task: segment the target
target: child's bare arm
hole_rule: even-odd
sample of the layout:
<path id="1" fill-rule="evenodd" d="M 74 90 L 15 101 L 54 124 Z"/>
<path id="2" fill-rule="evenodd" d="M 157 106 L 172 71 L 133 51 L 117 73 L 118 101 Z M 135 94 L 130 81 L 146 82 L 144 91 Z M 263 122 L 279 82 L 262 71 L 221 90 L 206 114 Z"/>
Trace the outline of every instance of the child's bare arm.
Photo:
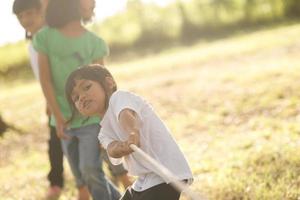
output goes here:
<path id="1" fill-rule="evenodd" d="M 133 111 L 129 109 L 123 109 L 119 115 L 119 122 L 124 131 L 129 134 L 128 140 L 123 142 L 119 141 L 115 141 L 113 142 L 108 145 L 107 150 L 110 156 L 115 158 L 119 158 L 129 154 L 133 152 L 129 146 L 130 144 L 134 144 L 138 146 L 140 146 L 140 144 L 139 123 L 137 114 Z"/>
<path id="2" fill-rule="evenodd" d="M 64 133 L 65 124 L 65 120 L 60 110 L 57 102 L 55 97 L 52 79 L 51 76 L 50 68 L 49 63 L 48 56 L 42 53 L 39 53 L 38 55 L 39 73 L 41 86 L 46 99 L 49 107 L 51 111 L 54 115 L 56 120 L 56 127 L 58 136 L 63 138 L 67 138 L 67 137 Z"/>

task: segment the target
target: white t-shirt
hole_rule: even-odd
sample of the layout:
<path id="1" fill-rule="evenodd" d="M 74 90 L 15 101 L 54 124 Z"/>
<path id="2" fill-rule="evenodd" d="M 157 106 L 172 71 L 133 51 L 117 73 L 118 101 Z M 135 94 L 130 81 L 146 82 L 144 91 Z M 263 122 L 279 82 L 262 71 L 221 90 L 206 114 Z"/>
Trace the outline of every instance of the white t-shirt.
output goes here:
<path id="1" fill-rule="evenodd" d="M 36 79 L 39 80 L 39 73 L 38 58 L 38 54 L 36 50 L 34 48 L 31 42 L 30 41 L 28 48 L 30 59 L 31 67 L 33 72 Z"/>
<path id="2" fill-rule="evenodd" d="M 126 141 L 128 138 L 128 134 L 124 131 L 122 129 L 119 123 L 118 118 L 121 111 L 127 108 L 136 112 L 140 120 L 140 148 L 157 161 L 177 176 L 178 180 L 192 180 L 192 174 L 186 159 L 173 138 L 169 132 L 169 130 L 155 113 L 150 105 L 140 97 L 128 92 L 118 90 L 112 94 L 109 102 L 109 106 L 100 124 L 102 128 L 101 129 L 98 138 L 103 147 L 106 149 L 109 144 L 114 141 Z M 130 175 L 139 176 L 132 187 L 136 191 L 143 191 L 149 188 L 164 182 L 168 182 L 154 173 L 155 170 L 150 168 L 147 161 L 141 160 L 135 152 L 126 156 L 121 159 L 117 159 L 109 157 L 112 163 L 116 165 L 121 163 L 123 161 L 125 167 Z"/>

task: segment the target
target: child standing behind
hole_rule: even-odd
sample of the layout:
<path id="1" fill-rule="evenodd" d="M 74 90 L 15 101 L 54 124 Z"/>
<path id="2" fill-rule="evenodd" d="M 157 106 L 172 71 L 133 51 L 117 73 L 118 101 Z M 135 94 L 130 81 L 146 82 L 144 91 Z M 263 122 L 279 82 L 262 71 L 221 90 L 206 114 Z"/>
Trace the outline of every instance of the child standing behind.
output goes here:
<path id="1" fill-rule="evenodd" d="M 44 28 L 36 34 L 33 41 L 34 47 L 38 52 L 41 84 L 45 96 L 52 112 L 51 125 L 55 126 L 58 136 L 63 139 L 62 142 L 63 151 L 68 159 L 71 169 L 76 179 L 78 188 L 83 188 L 86 184 L 94 200 L 117 200 L 120 196 L 114 186 L 107 181 L 102 170 L 102 162 L 99 157 L 100 152 L 96 138 L 100 128 L 98 117 L 92 117 L 87 119 L 81 116 L 76 116 L 70 123 L 66 120 L 70 118 L 72 112 L 64 94 L 64 85 L 69 74 L 82 64 L 95 63 L 103 63 L 103 59 L 108 53 L 108 49 L 103 40 L 85 29 L 80 22 L 82 18 L 79 0 L 51 0 L 48 5 L 46 15 L 46 23 L 50 26 Z"/>
<path id="2" fill-rule="evenodd" d="M 133 144 L 138 146 L 155 160 L 173 173 L 177 175 L 178 180 L 190 182 L 192 179 L 192 173 L 184 156 L 176 143 L 170 134 L 167 128 L 155 113 L 150 105 L 140 97 L 129 92 L 118 90 L 115 82 L 109 71 L 105 68 L 98 65 L 91 65 L 75 70 L 69 77 L 65 87 L 67 98 L 75 111 L 85 116 L 98 116 L 102 118 L 99 138 L 100 142 L 107 151 L 110 158 L 113 164 L 119 164 L 123 161 L 130 174 L 138 177 L 131 188 L 127 189 L 124 195 L 121 199 L 126 200 L 136 200 L 140 199 L 147 200 L 178 200 L 180 196 L 180 192 L 176 191 L 173 187 L 155 172 L 145 161 L 140 159 L 131 149 L 128 145 Z"/>
<path id="3" fill-rule="evenodd" d="M 47 3 L 45 0 L 42 2 L 39 0 L 15 0 L 13 4 L 13 13 L 17 16 L 18 20 L 21 25 L 25 30 L 27 39 L 31 39 L 34 34 L 44 26 L 44 8 Z M 48 179 L 50 183 L 50 186 L 47 195 L 46 199 L 55 199 L 59 197 L 62 188 L 64 184 L 63 173 L 63 156 L 60 139 L 57 137 L 55 127 L 49 125 L 50 137 L 48 144 L 48 152 L 50 164 L 50 171 L 48 175 Z M 30 41 L 28 49 L 30 57 L 31 67 L 36 79 L 39 80 L 39 71 L 37 54 Z M 47 108 L 48 119 L 50 118 L 49 113 Z"/>

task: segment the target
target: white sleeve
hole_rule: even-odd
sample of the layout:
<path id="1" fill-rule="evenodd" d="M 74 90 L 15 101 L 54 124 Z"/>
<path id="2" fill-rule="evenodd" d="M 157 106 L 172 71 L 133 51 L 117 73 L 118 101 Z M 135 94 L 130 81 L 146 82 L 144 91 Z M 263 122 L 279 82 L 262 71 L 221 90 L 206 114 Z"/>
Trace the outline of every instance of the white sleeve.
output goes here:
<path id="1" fill-rule="evenodd" d="M 143 101 L 140 97 L 133 94 L 129 92 L 122 91 L 118 91 L 118 92 L 114 97 L 113 101 L 111 103 L 112 110 L 118 122 L 119 120 L 119 115 L 122 110 L 127 109 L 133 110 L 133 111 L 137 113 L 138 117 L 141 119 L 141 111 L 143 103 Z"/>
<path id="2" fill-rule="evenodd" d="M 114 141 L 115 141 L 115 140 L 111 138 L 106 134 L 105 135 L 105 130 L 104 132 L 102 127 L 99 133 L 98 138 L 99 141 L 103 147 L 103 148 L 107 150 L 108 145 Z M 106 151 L 107 154 L 109 159 L 113 165 L 118 165 L 122 163 L 122 158 L 112 158 L 108 153 L 108 151 Z"/>
<path id="3" fill-rule="evenodd" d="M 36 79 L 39 80 L 39 73 L 38 58 L 38 54 L 37 52 L 33 47 L 31 42 L 28 47 L 29 54 L 30 58 L 31 67 L 33 72 Z"/>
<path id="4" fill-rule="evenodd" d="M 100 143 L 103 147 L 105 149 L 107 149 L 108 145 L 115 140 L 113 140 L 113 139 L 109 137 L 104 133 L 103 134 L 102 128 L 100 132 L 98 135 L 98 139 Z"/>

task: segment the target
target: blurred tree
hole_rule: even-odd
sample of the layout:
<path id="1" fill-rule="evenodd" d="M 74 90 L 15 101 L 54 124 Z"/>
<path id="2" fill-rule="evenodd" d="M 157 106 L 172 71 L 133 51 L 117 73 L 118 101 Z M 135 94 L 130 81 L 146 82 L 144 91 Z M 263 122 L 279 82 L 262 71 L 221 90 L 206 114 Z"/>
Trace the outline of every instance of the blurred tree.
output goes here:
<path id="1" fill-rule="evenodd" d="M 235 11 L 235 1 L 233 0 L 211 0 L 211 4 L 213 11 L 213 19 L 215 20 L 216 24 L 220 24 L 222 21 L 222 12 L 230 13 L 231 12 Z"/>
<path id="2" fill-rule="evenodd" d="M 292 17 L 300 17 L 300 0 L 188 0 L 177 0 L 164 8 L 152 3 L 146 3 L 140 0 L 127 0 L 127 9 L 112 16 L 99 23 L 94 23 L 91 27 L 92 30 L 102 36 L 108 42 L 113 56 L 123 54 L 130 49 L 134 51 L 138 49 L 139 54 L 143 50 L 150 51 L 165 47 L 171 44 L 177 44 L 181 42 L 191 42 L 199 38 L 205 38 L 218 36 L 232 33 L 232 31 L 253 25 L 265 24 L 271 22 L 281 20 L 285 20 Z M 27 56 L 26 45 L 24 41 L 16 45 L 7 45 L 0 49 L 0 77 L 15 77 L 19 72 L 23 78 L 25 73 L 31 74 L 28 67 L 29 63 Z"/>
<path id="3" fill-rule="evenodd" d="M 243 10 L 244 8 L 244 21 L 248 23 L 252 21 L 255 8 L 256 4 L 256 1 L 254 0 L 245 0 L 244 6 Z"/>
<path id="4" fill-rule="evenodd" d="M 188 16 L 183 3 L 179 0 L 177 0 L 176 4 L 178 9 L 179 14 L 180 14 L 181 21 L 180 36 L 182 41 L 185 42 L 191 39 L 191 37 L 195 37 L 199 31 L 196 24 L 192 23 Z"/>
<path id="5" fill-rule="evenodd" d="M 285 9 L 285 15 L 288 17 L 300 17 L 300 1 L 298 0 L 282 0 L 284 1 Z"/>
<path id="6" fill-rule="evenodd" d="M 139 36 L 135 42 L 135 45 L 139 48 L 144 48 L 145 46 L 150 47 L 158 47 L 166 43 L 170 42 L 171 39 L 167 29 L 172 25 L 169 22 L 170 18 L 163 16 L 167 13 L 164 13 L 162 8 L 161 8 L 155 4 L 145 4 L 138 0 L 129 0 L 127 4 L 127 9 L 136 19 L 141 31 Z"/>

